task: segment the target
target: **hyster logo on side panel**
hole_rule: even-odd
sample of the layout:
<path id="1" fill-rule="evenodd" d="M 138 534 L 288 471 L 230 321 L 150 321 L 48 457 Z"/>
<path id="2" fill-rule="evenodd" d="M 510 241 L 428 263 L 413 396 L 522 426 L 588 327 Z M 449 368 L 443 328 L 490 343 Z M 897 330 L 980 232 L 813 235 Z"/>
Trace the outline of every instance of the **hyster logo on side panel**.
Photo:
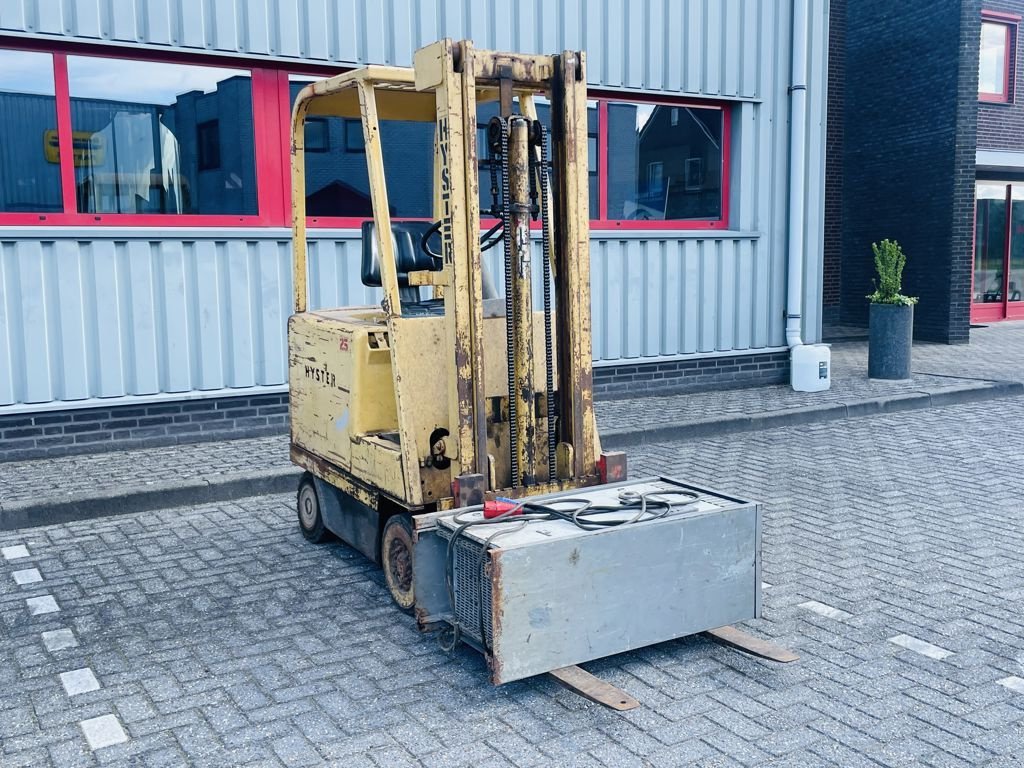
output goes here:
<path id="1" fill-rule="evenodd" d="M 306 378 L 317 382 L 332 388 L 336 386 L 336 378 L 335 374 L 329 371 L 325 365 L 321 368 L 305 365 L 304 368 Z"/>

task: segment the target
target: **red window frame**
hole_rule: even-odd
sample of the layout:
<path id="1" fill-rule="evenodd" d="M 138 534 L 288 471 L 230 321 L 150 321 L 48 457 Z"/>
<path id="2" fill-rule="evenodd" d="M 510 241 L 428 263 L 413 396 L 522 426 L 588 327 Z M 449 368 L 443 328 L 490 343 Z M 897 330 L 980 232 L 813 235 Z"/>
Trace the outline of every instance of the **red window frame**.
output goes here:
<path id="1" fill-rule="evenodd" d="M 729 102 L 715 101 L 700 101 L 659 96 L 642 96 L 593 89 L 588 95 L 590 99 L 598 101 L 598 192 L 599 214 L 596 219 L 591 219 L 590 226 L 591 230 L 717 230 L 728 229 L 731 168 L 731 111 Z M 723 120 L 722 143 L 721 216 L 717 219 L 623 220 L 608 218 L 608 181 L 609 159 L 608 134 L 608 106 L 610 102 L 623 103 L 633 103 L 721 110 Z"/>
<path id="2" fill-rule="evenodd" d="M 51 42 L 21 40 L 0 37 L 0 48 L 50 53 L 53 62 L 58 140 L 60 148 L 60 166 L 63 213 L 0 212 L 0 226 L 38 225 L 57 226 L 191 227 L 283 226 L 290 218 L 290 207 L 285 184 L 276 184 L 273 180 L 288 176 L 280 147 L 286 145 L 290 130 L 282 132 L 280 121 L 260 119 L 261 115 L 277 113 L 279 98 L 279 73 L 275 69 L 256 66 L 251 61 L 229 57 L 194 56 L 176 53 L 146 51 L 142 56 L 138 51 L 94 45 L 55 45 Z M 72 146 L 71 110 L 67 63 L 68 56 L 78 56 L 203 66 L 215 66 L 244 69 L 251 73 L 252 82 L 254 145 L 257 186 L 257 213 L 244 215 L 85 213 L 78 212 L 75 190 L 75 176 L 72 153 L 62 150 Z"/>
<path id="3" fill-rule="evenodd" d="M 982 12 L 982 24 L 986 23 L 998 25 L 1004 27 L 1004 61 L 1003 90 L 999 93 L 981 91 L 979 86 L 979 101 L 993 103 L 1013 103 L 1014 80 L 1016 52 L 1017 28 L 1021 19 L 1020 15 L 986 10 Z"/>

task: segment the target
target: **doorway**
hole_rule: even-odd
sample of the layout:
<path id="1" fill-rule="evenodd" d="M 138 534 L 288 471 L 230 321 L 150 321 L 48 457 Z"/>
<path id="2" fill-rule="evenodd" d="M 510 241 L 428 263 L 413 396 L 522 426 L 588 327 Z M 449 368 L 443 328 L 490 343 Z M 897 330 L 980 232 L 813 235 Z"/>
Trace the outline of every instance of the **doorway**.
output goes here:
<path id="1" fill-rule="evenodd" d="M 990 322 L 999 320 L 1024 318 L 1024 183 L 978 181 L 976 196 L 975 241 L 971 322 Z"/>

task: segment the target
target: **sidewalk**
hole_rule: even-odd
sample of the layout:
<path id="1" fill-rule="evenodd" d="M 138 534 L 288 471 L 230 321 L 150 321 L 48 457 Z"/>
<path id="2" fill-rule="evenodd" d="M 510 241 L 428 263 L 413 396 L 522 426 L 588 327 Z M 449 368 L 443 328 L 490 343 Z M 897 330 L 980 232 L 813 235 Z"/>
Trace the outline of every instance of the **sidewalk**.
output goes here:
<path id="1" fill-rule="evenodd" d="M 914 345 L 914 378 L 903 382 L 886 382 L 867 379 L 867 342 L 847 342 L 833 345 L 832 390 L 821 393 L 796 393 L 787 384 L 746 389 L 598 400 L 595 406 L 605 448 L 623 448 L 648 442 L 695 438 L 713 434 L 746 431 L 1024 394 L 1024 323 L 1003 323 L 972 331 L 972 344 L 958 347 L 921 343 Z M 0 464 L 0 529 L 55 523 L 81 518 L 245 497 L 259 494 L 294 491 L 299 470 L 289 463 L 287 435 L 73 456 Z"/>

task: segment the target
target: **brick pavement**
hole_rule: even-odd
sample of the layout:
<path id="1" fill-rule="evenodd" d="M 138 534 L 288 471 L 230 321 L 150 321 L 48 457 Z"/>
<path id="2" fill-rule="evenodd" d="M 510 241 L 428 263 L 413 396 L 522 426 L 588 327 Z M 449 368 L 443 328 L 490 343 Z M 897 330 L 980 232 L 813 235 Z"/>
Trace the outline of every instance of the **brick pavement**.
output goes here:
<path id="1" fill-rule="evenodd" d="M 765 617 L 747 626 L 800 652 L 801 662 L 778 667 L 692 637 L 589 664 L 589 669 L 640 698 L 641 709 L 619 714 L 595 707 L 543 678 L 491 688 L 480 657 L 466 649 L 448 657 L 389 604 L 380 572 L 344 545 L 310 546 L 297 534 L 291 498 L 278 496 L 0 533 L 0 764 L 5 766 L 154 765 L 528 766 L 827 765 L 1020 766 L 1024 761 L 1024 545 L 1024 453 L 1006 447 L 1011 426 L 1024 418 L 1024 398 L 644 447 L 631 452 L 632 476 L 659 471 L 764 501 Z M 100 688 L 70 695 L 60 673 L 90 670 Z M 60 610 L 30 617 L 25 599 L 51 595 Z M 18 584 L 12 574 L 33 569 L 42 578 Z M 65 677 L 74 686 L 92 687 L 89 674 Z M 86 733 L 108 745 L 91 751 Z"/>
<path id="2" fill-rule="evenodd" d="M 907 382 L 884 382 L 866 378 L 866 344 L 860 341 L 833 346 L 833 388 L 823 393 L 796 393 L 787 386 L 765 386 L 745 389 L 599 400 L 594 404 L 602 432 L 651 429 L 659 426 L 788 412 L 808 407 L 860 402 L 921 392 L 938 393 L 987 387 L 989 381 L 1024 381 L 1024 323 L 1001 323 L 973 332 L 970 346 L 915 344 L 915 377 Z M 24 461 L 0 463 L 0 506 L 44 497 L 59 501 L 71 495 L 107 492 L 121 488 L 143 488 L 162 481 L 207 479 L 213 483 L 220 477 L 289 467 L 286 435 L 181 445 Z"/>

